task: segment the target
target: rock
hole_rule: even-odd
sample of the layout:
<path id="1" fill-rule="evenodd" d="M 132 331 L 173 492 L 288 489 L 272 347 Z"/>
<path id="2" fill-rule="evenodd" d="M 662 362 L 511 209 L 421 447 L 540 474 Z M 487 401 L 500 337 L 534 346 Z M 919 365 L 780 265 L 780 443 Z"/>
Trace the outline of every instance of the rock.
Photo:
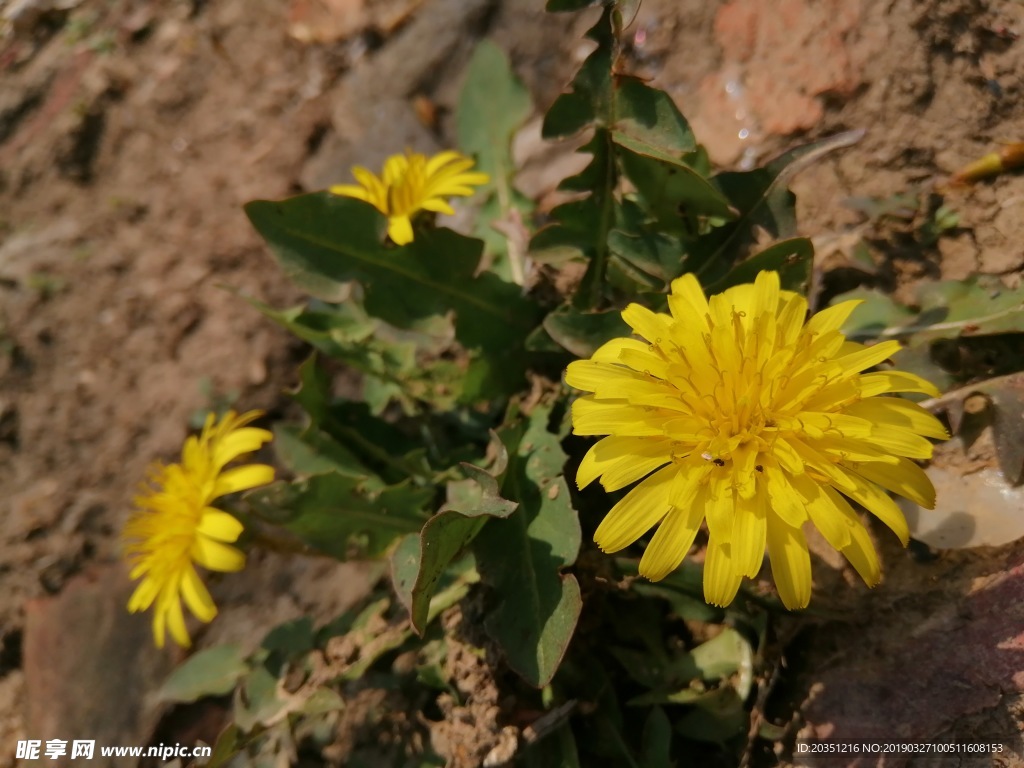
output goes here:
<path id="1" fill-rule="evenodd" d="M 1018 598 L 1024 585 L 1024 549 L 1014 544 L 1000 555 L 991 557 L 989 567 L 978 557 L 958 570 L 949 566 L 934 566 L 938 575 L 929 580 L 921 570 L 916 577 L 916 589 L 893 609 L 873 614 L 871 621 L 857 628 L 855 652 L 828 650 L 828 663 L 817 666 L 807 699 L 801 709 L 806 724 L 798 736 L 797 751 L 804 740 L 875 742 L 896 741 L 937 742 L 964 718 L 986 712 L 997 714 L 1006 697 L 1024 692 L 1024 674 L 1021 663 L 1024 646 L 1024 608 Z M 1021 754 L 1021 736 L 1013 729 L 998 734 L 980 733 L 958 741 L 1004 743 L 1003 758 Z M 906 765 L 899 757 L 890 756 L 885 759 L 836 756 L 835 766 Z M 820 760 L 797 761 L 796 765 L 820 765 Z M 990 757 L 977 765 L 993 765 Z"/>
<path id="2" fill-rule="evenodd" d="M 693 122 L 699 139 L 706 144 L 715 163 L 735 162 L 743 147 L 742 143 L 759 133 L 786 135 L 813 128 L 824 117 L 823 95 L 850 96 L 863 79 L 846 40 L 855 29 L 860 17 L 859 5 L 838 0 L 811 2 L 807 0 L 781 0 L 776 4 L 757 0 L 733 0 L 720 7 L 715 20 L 715 35 L 724 56 L 718 72 L 705 78 L 699 87 L 700 101 Z"/>
<path id="3" fill-rule="evenodd" d="M 149 614 L 129 614 L 125 608 L 132 588 L 121 563 L 96 568 L 70 581 L 56 597 L 31 600 L 25 606 L 26 621 L 23 644 L 23 665 L 25 681 L 25 738 L 43 740 L 95 740 L 95 753 L 90 765 L 107 766 L 124 765 L 123 759 L 100 757 L 100 746 L 145 745 L 160 715 L 151 695 L 159 688 L 172 665 L 171 655 L 154 647 Z M 71 765 L 67 755 L 62 760 L 48 761 L 52 765 Z"/>
<path id="4" fill-rule="evenodd" d="M 967 231 L 953 236 L 943 236 L 938 239 L 937 246 L 941 255 L 940 269 L 942 280 L 963 280 L 975 273 L 978 269 L 978 250 L 972 234 Z"/>
<path id="5" fill-rule="evenodd" d="M 979 271 L 989 274 L 1003 274 L 1020 270 L 1024 265 L 1024 245 L 1020 242 L 1019 233 L 1024 227 L 1024 198 L 1018 197 L 1007 200 L 996 215 L 992 225 L 993 232 L 989 232 L 980 255 Z"/>
<path id="6" fill-rule="evenodd" d="M 303 168 L 299 182 L 308 190 L 322 189 L 332 184 L 349 183 L 351 165 L 362 165 L 378 173 L 384 159 L 407 148 L 424 153 L 435 153 L 440 147 L 431 130 L 420 121 L 412 104 L 412 97 L 426 88 L 439 70 L 452 68 L 454 60 L 468 55 L 475 41 L 471 29 L 484 18 L 493 0 L 434 0 L 423 3 L 413 18 L 379 53 L 364 60 L 342 81 L 333 98 L 332 123 L 334 130 Z"/>

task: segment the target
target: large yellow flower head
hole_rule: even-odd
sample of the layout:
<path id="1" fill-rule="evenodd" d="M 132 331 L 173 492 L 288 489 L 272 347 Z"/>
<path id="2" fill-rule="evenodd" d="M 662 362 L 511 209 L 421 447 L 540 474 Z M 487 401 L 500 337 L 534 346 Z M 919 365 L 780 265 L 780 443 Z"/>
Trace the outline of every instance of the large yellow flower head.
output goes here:
<path id="1" fill-rule="evenodd" d="M 122 534 L 132 579 L 142 579 L 127 603 L 129 612 L 142 611 L 154 606 L 153 629 L 157 647 L 163 647 L 166 629 L 180 646 L 190 645 L 181 604 L 182 599 L 196 618 L 209 623 L 218 611 L 195 567 L 196 563 L 214 571 L 233 572 L 244 568 L 245 555 L 234 546 L 243 528 L 236 518 L 211 506 L 217 497 L 267 484 L 275 478 L 271 466 L 254 464 L 225 469 L 227 464 L 242 455 L 256 450 L 273 437 L 269 431 L 246 426 L 262 414 L 255 410 L 239 416 L 229 411 L 219 422 L 210 414 L 200 435 L 186 438 L 180 463 L 154 464 Z"/>
<path id="2" fill-rule="evenodd" d="M 404 245 L 414 240 L 412 217 L 421 210 L 449 214 L 455 213 L 446 199 L 455 196 L 472 196 L 475 187 L 489 182 L 489 175 L 470 171 L 475 161 L 454 151 L 444 151 L 430 158 L 418 153 L 391 156 L 385 162 L 381 178 L 365 168 L 358 165 L 351 170 L 358 184 L 331 186 L 330 191 L 335 194 L 359 199 L 370 203 L 389 218 L 388 234 L 397 245 Z"/>
<path id="3" fill-rule="evenodd" d="M 621 550 L 657 526 L 639 565 L 640 574 L 657 581 L 679 566 L 706 519 L 708 535 L 703 587 L 708 602 L 725 607 L 734 599 L 743 577 L 753 578 L 760 570 L 766 546 L 780 597 L 789 609 L 807 607 L 811 592 L 811 565 L 803 527 L 809 521 L 846 557 L 870 587 L 880 580 L 879 562 L 869 535 L 849 501 L 857 502 L 891 528 L 906 546 L 910 534 L 903 513 L 885 491 L 897 493 L 931 509 L 936 491 L 914 459 L 931 458 L 933 446 L 926 438 L 947 439 L 943 425 L 922 407 L 888 393 L 911 392 L 938 395 L 936 388 L 916 375 L 894 371 L 863 373 L 893 355 L 901 346 L 892 340 L 869 347 L 846 340 L 840 329 L 859 301 L 842 302 L 805 320 L 808 306 L 803 296 L 782 290 L 776 272 L 761 272 L 753 284 L 739 285 L 707 299 L 691 274 L 673 281 L 668 316 L 631 303 L 621 315 L 640 338 L 612 339 L 588 360 L 572 362 L 565 378 L 571 386 L 590 393 L 575 400 L 571 414 L 576 435 L 608 435 L 588 450 L 577 473 L 581 489 L 599 477 L 605 489 L 612 492 L 646 477 L 611 510 L 595 532 L 596 543 L 607 553 Z"/>

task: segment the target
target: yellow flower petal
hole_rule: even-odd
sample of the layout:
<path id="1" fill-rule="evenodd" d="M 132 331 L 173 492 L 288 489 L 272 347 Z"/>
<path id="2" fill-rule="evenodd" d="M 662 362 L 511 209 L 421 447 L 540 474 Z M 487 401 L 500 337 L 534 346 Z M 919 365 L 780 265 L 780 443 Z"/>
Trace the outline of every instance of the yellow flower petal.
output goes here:
<path id="1" fill-rule="evenodd" d="M 688 273 L 673 281 L 671 287 L 670 306 L 691 309 L 698 318 L 705 318 L 703 329 L 707 330 L 706 318 L 710 312 L 709 304 L 697 279 L 694 275 Z"/>
<path id="2" fill-rule="evenodd" d="M 670 365 L 660 351 L 653 347 L 637 341 L 639 348 L 635 346 L 622 348 L 619 352 L 619 361 L 636 371 L 642 373 L 646 376 L 652 376 L 657 379 L 665 380 L 671 376 Z"/>
<path id="3" fill-rule="evenodd" d="M 753 290 L 746 312 L 753 325 L 754 319 L 769 315 L 774 318 L 777 311 L 780 295 L 780 280 L 777 272 L 763 271 L 756 276 Z"/>
<path id="4" fill-rule="evenodd" d="M 153 626 L 154 642 L 157 648 L 163 648 L 165 643 L 166 631 L 166 622 L 167 612 L 166 608 L 162 608 L 158 606 L 154 609 Z"/>
<path id="5" fill-rule="evenodd" d="M 268 465 L 252 464 L 226 470 L 220 475 L 215 484 L 214 498 L 268 484 L 274 480 L 274 469 Z"/>
<path id="6" fill-rule="evenodd" d="M 388 235 L 395 244 L 400 246 L 408 244 L 414 240 L 414 234 L 411 222 L 408 216 L 397 215 L 389 217 Z"/>
<path id="7" fill-rule="evenodd" d="M 670 329 L 671 317 L 653 312 L 641 305 L 633 303 L 627 306 L 622 313 L 622 318 L 633 330 L 637 335 L 642 337 L 652 344 L 660 344 L 670 336 Z"/>
<path id="8" fill-rule="evenodd" d="M 879 485 L 889 491 L 905 497 L 928 509 L 933 509 L 935 504 L 935 489 L 930 479 L 918 465 L 905 458 L 900 458 L 896 464 L 868 463 L 857 464 L 853 471 L 864 478 Z"/>
<path id="9" fill-rule="evenodd" d="M 799 528 L 795 528 L 776 516 L 769 516 L 767 530 L 767 547 L 773 575 L 781 600 L 787 609 L 794 610 L 806 608 L 810 600 L 812 583 L 809 550 L 803 533 Z"/>
<path id="10" fill-rule="evenodd" d="M 469 163 L 465 167 L 467 168 L 472 166 L 472 161 L 463 157 L 460 153 L 451 150 L 447 150 L 439 153 L 426 160 L 425 171 L 427 175 L 434 175 L 438 173 L 447 166 L 453 163 L 464 159 Z"/>
<path id="11" fill-rule="evenodd" d="M 465 183 L 465 179 L 461 178 L 436 184 L 430 187 L 430 194 L 448 197 L 453 196 L 471 196 L 474 192 L 473 188 Z M 484 176 L 485 181 L 479 183 L 486 183 L 486 176 Z"/>
<path id="12" fill-rule="evenodd" d="M 909 542 L 909 529 L 904 515 L 897 504 L 880 488 L 875 484 L 863 479 L 854 472 L 850 472 L 849 476 L 855 481 L 856 489 L 844 492 L 847 496 L 860 504 L 879 519 L 895 533 L 905 547 Z"/>
<path id="13" fill-rule="evenodd" d="M 847 522 L 850 535 L 850 543 L 840 550 L 869 587 L 877 585 L 881 576 L 881 570 L 876 551 L 867 531 L 845 499 L 832 488 L 825 488 L 824 491 Z"/>
<path id="14" fill-rule="evenodd" d="M 734 528 L 733 521 L 733 515 L 736 503 L 731 477 L 726 470 L 716 469 L 711 472 L 705 512 L 710 536 L 722 544 L 731 542 Z"/>
<path id="15" fill-rule="evenodd" d="M 410 158 L 422 161 L 423 155 L 415 155 L 411 156 L 403 155 L 394 155 L 387 158 L 384 164 L 383 171 L 381 178 L 384 184 L 389 187 L 401 182 L 412 166 Z"/>
<path id="16" fill-rule="evenodd" d="M 147 610 L 153 603 L 159 593 L 159 583 L 152 579 L 144 579 L 135 589 L 129 599 L 128 606 L 128 611 L 132 613 Z"/>
<path id="17" fill-rule="evenodd" d="M 648 353 L 648 345 L 636 339 L 628 338 L 618 338 L 608 341 L 596 350 L 591 359 L 592 362 L 613 363 L 620 362 L 621 353 L 626 350 L 630 350 L 635 353 L 641 354 Z"/>
<path id="18" fill-rule="evenodd" d="M 621 436 L 638 436 L 659 437 L 663 435 L 663 422 L 672 415 L 671 413 L 614 401 L 604 402 L 585 395 L 573 402 L 572 410 L 574 434 L 581 435 L 617 434 Z"/>
<path id="19" fill-rule="evenodd" d="M 708 545 L 705 561 L 703 576 L 705 600 L 710 604 L 721 607 L 728 606 L 733 601 L 741 583 L 742 575 L 734 565 L 730 552 L 730 545 L 720 543 L 712 537 Z"/>
<path id="20" fill-rule="evenodd" d="M 241 456 L 258 450 L 264 444 L 272 440 L 273 434 L 267 430 L 249 427 L 235 429 L 217 440 L 212 459 L 213 464 L 219 469 Z"/>
<path id="21" fill-rule="evenodd" d="M 941 393 L 937 387 L 921 377 L 910 373 L 898 371 L 889 371 L 887 372 L 877 372 L 866 374 L 860 377 L 859 381 L 862 397 L 869 397 L 889 393 L 918 393 L 937 398 Z"/>
<path id="22" fill-rule="evenodd" d="M 871 430 L 870 440 L 881 450 L 897 456 L 919 459 L 930 459 L 933 453 L 933 445 L 925 438 L 904 429 L 881 427 L 876 427 Z"/>
<path id="23" fill-rule="evenodd" d="M 602 396 L 609 397 L 608 390 L 608 384 L 618 381 L 627 385 L 634 382 L 643 382 L 643 374 L 621 365 L 598 362 L 590 360 L 580 360 L 571 362 L 566 369 L 565 380 L 568 385 L 584 391 L 595 392 L 599 389 L 603 389 Z"/>
<path id="24" fill-rule="evenodd" d="M 820 334 L 832 331 L 839 331 L 852 313 L 864 301 L 860 300 L 849 300 L 822 310 L 809 319 L 807 326 L 808 331 Z"/>
<path id="25" fill-rule="evenodd" d="M 455 212 L 451 205 L 441 198 L 430 198 L 432 199 L 425 200 L 421 206 L 423 210 L 449 215 L 454 215 Z"/>
<path id="26" fill-rule="evenodd" d="M 892 357 L 902 348 L 900 343 L 896 341 L 884 341 L 868 348 L 839 357 L 836 361 L 847 373 L 859 372 L 879 364 Z"/>
<path id="27" fill-rule="evenodd" d="M 899 457 L 886 453 L 877 445 L 871 442 L 871 438 L 859 439 L 853 439 L 841 437 L 824 436 L 814 442 L 815 448 L 830 458 L 837 458 L 848 466 L 852 463 L 861 462 L 879 462 L 891 464 L 898 464 Z"/>
<path id="28" fill-rule="evenodd" d="M 692 503 L 682 507 L 672 507 L 657 529 L 646 549 L 639 565 L 639 573 L 652 581 L 660 581 L 679 566 L 692 546 L 703 519 L 704 499 L 706 488 L 701 488 L 694 498 Z"/>
<path id="29" fill-rule="evenodd" d="M 756 446 L 748 443 L 736 446 L 732 451 L 732 457 L 733 465 L 732 469 L 733 483 L 739 497 L 743 499 L 750 499 L 756 493 L 756 485 L 754 475 L 759 459 L 759 454 Z"/>
<path id="30" fill-rule="evenodd" d="M 798 528 L 808 520 L 806 501 L 799 495 L 784 470 L 779 467 L 773 467 L 765 470 L 766 483 L 772 511 L 789 525 Z"/>
<path id="31" fill-rule="evenodd" d="M 642 536 L 667 515 L 669 504 L 668 500 L 677 470 L 673 465 L 656 472 L 638 485 L 613 507 L 595 531 L 594 540 L 603 551 L 610 553 L 619 551 Z"/>
<path id="32" fill-rule="evenodd" d="M 820 485 L 805 475 L 791 478 L 793 488 L 803 497 L 808 515 L 812 523 L 834 549 L 841 551 L 851 545 L 851 527 L 847 516 L 837 506 L 837 499 L 841 499 L 833 489 Z"/>
<path id="33" fill-rule="evenodd" d="M 864 418 L 878 425 L 890 427 L 899 430 L 911 431 L 920 435 L 940 440 L 949 439 L 949 434 L 943 424 L 929 412 L 917 404 L 901 398 L 891 397 L 872 397 L 852 404 L 845 409 L 846 413 Z"/>
<path id="34" fill-rule="evenodd" d="M 736 500 L 731 544 L 734 566 L 738 572 L 750 578 L 754 578 L 760 570 L 765 552 L 767 518 L 766 493 L 762 492 L 744 500 L 740 495 Z"/>
<path id="35" fill-rule="evenodd" d="M 778 347 L 788 347 L 794 345 L 801 334 L 808 307 L 806 299 L 798 295 L 794 295 L 784 302 L 779 313 L 776 327 L 777 343 Z"/>
<path id="36" fill-rule="evenodd" d="M 366 189 L 356 185 L 334 185 L 329 188 L 330 193 L 340 196 L 344 196 L 362 200 L 366 202 L 372 202 Z"/>
<path id="37" fill-rule="evenodd" d="M 185 602 L 191 612 L 202 621 L 208 623 L 217 615 L 217 609 L 208 591 L 195 570 L 190 566 L 183 573 L 181 592 Z"/>
<path id="38" fill-rule="evenodd" d="M 199 524 L 196 529 L 197 533 L 225 543 L 232 543 L 236 541 L 243 530 L 243 524 L 233 516 L 215 508 L 208 507 L 203 510 Z"/>
<path id="39" fill-rule="evenodd" d="M 204 536 L 197 536 L 192 546 L 191 553 L 192 559 L 196 562 L 211 570 L 223 572 L 235 572 L 241 570 L 245 563 L 245 555 L 234 547 Z"/>
<path id="40" fill-rule="evenodd" d="M 167 624 L 167 628 L 173 639 L 177 642 L 179 646 L 188 648 L 191 644 L 191 640 L 186 627 L 183 613 L 180 601 L 176 598 L 168 601 L 165 605 L 157 609 L 165 615 Z"/>
<path id="41" fill-rule="evenodd" d="M 854 484 L 843 470 L 827 457 L 817 451 L 804 441 L 796 439 L 790 439 L 793 447 L 800 457 L 804 465 L 817 472 L 833 484 L 842 489 L 852 489 Z"/>
<path id="42" fill-rule="evenodd" d="M 637 447 L 627 454 L 622 455 L 604 469 L 601 484 L 607 492 L 614 492 L 641 479 L 653 471 L 668 463 L 665 446 L 669 441 L 657 441 L 645 440 L 645 445 Z"/>

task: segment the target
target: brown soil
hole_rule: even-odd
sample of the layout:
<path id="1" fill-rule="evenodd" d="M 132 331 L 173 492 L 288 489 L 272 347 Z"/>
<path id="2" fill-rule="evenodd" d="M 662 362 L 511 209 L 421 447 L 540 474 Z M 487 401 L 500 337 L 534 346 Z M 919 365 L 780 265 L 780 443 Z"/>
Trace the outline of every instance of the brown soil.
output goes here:
<path id="1" fill-rule="evenodd" d="M 234 294 L 252 294 L 279 306 L 298 300 L 245 220 L 240 204 L 326 185 L 356 160 L 371 165 L 405 144 L 427 151 L 452 141 L 451 116 L 464 63 L 477 39 L 489 35 L 508 51 L 542 111 L 587 50 L 578 43 L 585 19 L 544 16 L 535 0 L 397 0 L 327 4 L 361 10 L 358 30 L 303 15 L 299 0 L 230 0 L 154 3 L 86 0 L 70 11 L 46 11 L 0 42 L 0 635 L 1 765 L 9 764 L 16 736 L 25 733 L 20 645 L 27 601 L 62 591 L 69 576 L 117 560 L 117 533 L 148 461 L 175 453 L 193 415 L 216 400 L 280 411 L 302 349 Z M 630 66 L 672 93 L 720 164 L 741 166 L 804 140 L 846 129 L 868 128 L 863 141 L 807 170 L 796 181 L 803 231 L 828 243 L 854 242 L 864 217 L 842 204 L 850 196 L 888 196 L 913 189 L 931 190 L 959 166 L 1024 135 L 1024 5 L 1010 0 L 781 0 L 777 5 L 757 0 L 645 0 L 631 32 Z M 1019 281 L 1024 259 L 1024 175 L 1009 173 L 947 195 L 960 220 L 957 229 L 930 243 L 873 229 L 865 237 L 877 265 L 869 280 L 907 299 L 916 281 L 984 272 Z M 944 578 L 944 559 L 927 566 L 928 595 L 922 597 L 920 571 L 904 580 L 903 552 L 887 552 L 889 583 L 846 607 L 887 617 L 853 647 L 846 629 L 824 630 L 836 655 L 810 650 L 791 697 L 796 708 L 827 668 L 845 654 L 880 653 L 922 620 L 922 606 L 965 605 L 972 580 L 1020 566 L 1016 550 L 972 553 L 953 580 Z M 267 557 L 244 587 L 221 584 L 224 612 L 203 642 L 257 637 L 275 623 L 308 611 L 327 616 L 350 602 L 367 581 L 354 570 Z M 1008 681 L 984 680 L 996 694 L 937 719 L 920 718 L 914 736 L 990 734 L 1018 742 L 1022 664 Z M 465 766 L 501 744 L 489 699 L 483 710 L 450 713 L 436 738 L 469 745 Z M 848 248 L 836 247 L 825 296 L 852 287 Z M 451 665 L 493 692 L 493 680 L 463 659 L 449 658 Z M 413 105 L 426 99 L 438 107 L 439 123 L 425 126 Z M 312 43 L 288 35 L 298 16 L 314 31 Z M 810 708 L 808 717 L 825 723 L 836 711 Z M 455 722 L 481 729 L 476 738 L 452 729 Z M 558 180 L 549 177 L 530 186 L 542 195 Z"/>

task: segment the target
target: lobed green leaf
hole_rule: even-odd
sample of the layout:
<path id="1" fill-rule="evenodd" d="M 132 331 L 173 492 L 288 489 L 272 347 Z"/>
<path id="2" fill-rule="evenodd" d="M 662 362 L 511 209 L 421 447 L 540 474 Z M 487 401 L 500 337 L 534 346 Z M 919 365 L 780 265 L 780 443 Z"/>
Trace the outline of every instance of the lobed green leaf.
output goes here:
<path id="1" fill-rule="evenodd" d="M 221 696 L 231 691 L 239 680 L 249 669 L 240 645 L 226 644 L 200 651 L 190 657 L 173 671 L 161 687 L 158 696 L 161 701 L 186 703 L 195 701 L 206 696 Z"/>
<path id="2" fill-rule="evenodd" d="M 532 685 L 542 687 L 550 681 L 565 654 L 581 610 L 580 590 L 574 576 L 560 572 L 575 562 L 581 539 L 580 524 L 570 502 L 570 494 L 562 473 L 566 457 L 556 436 L 547 431 L 550 408 L 537 407 L 529 417 L 517 443 L 515 432 L 503 434 L 511 458 L 502 485 L 502 495 L 519 503 L 518 509 L 506 518 L 490 520 L 472 543 L 482 581 L 494 590 L 498 602 L 483 624 L 502 649 L 511 668 Z"/>
<path id="3" fill-rule="evenodd" d="M 513 187 L 515 171 L 511 154 L 511 144 L 514 132 L 530 117 L 532 106 L 529 92 L 513 72 L 506 54 L 490 41 L 483 41 L 477 47 L 469 64 L 456 111 L 456 126 L 459 144 L 463 151 L 476 157 L 478 169 L 490 175 L 490 182 L 477 193 L 485 199 L 476 219 L 475 233 L 485 242 L 487 253 L 494 255 L 489 269 L 504 279 L 519 284 L 524 282 L 522 254 L 511 252 L 506 237 L 493 228 L 494 223 L 529 216 L 534 204 Z"/>
<path id="4" fill-rule="evenodd" d="M 477 275 L 483 243 L 443 228 L 420 231 L 413 242 L 403 247 L 388 247 L 383 242 L 384 218 L 371 206 L 358 200 L 319 192 L 279 201 L 253 201 L 244 207 L 256 230 L 267 240 L 289 278 L 316 297 L 330 302 L 349 281 L 361 283 L 365 294 L 364 306 L 369 314 L 401 328 L 411 328 L 454 310 L 456 337 L 467 348 L 501 349 L 531 330 L 534 312 L 531 304 L 522 297 L 519 287 L 487 272 Z"/>

